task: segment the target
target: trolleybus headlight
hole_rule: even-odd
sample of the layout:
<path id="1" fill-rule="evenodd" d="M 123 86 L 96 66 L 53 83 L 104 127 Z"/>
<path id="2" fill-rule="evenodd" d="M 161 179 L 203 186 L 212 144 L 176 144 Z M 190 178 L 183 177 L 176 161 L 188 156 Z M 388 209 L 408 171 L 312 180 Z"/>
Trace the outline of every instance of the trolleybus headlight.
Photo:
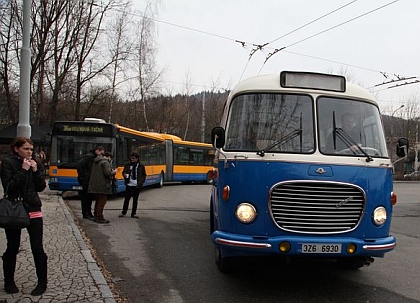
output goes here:
<path id="1" fill-rule="evenodd" d="M 379 226 L 385 223 L 387 219 L 387 212 L 385 208 L 386 207 L 380 206 L 375 209 L 373 213 L 373 221 L 375 225 Z"/>
<path id="2" fill-rule="evenodd" d="M 249 203 L 242 203 L 237 206 L 235 214 L 237 219 L 242 223 L 246 224 L 250 223 L 254 221 L 257 215 L 257 212 L 254 206 Z"/>

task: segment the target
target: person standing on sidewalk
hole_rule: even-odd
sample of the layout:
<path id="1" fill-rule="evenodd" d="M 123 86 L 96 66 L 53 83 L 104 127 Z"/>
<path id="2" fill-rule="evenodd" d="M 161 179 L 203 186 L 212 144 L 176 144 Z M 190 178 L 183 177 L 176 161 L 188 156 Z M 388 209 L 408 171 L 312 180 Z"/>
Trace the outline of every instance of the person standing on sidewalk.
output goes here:
<path id="1" fill-rule="evenodd" d="M 21 197 L 30 217 L 30 224 L 27 228 L 38 280 L 37 286 L 32 290 L 31 295 L 38 296 L 44 293 L 47 287 L 47 256 L 43 248 L 43 215 L 41 209 L 42 204 L 38 192 L 43 191 L 46 187 L 44 167 L 40 160 L 33 156 L 33 141 L 27 138 L 21 137 L 17 137 L 11 145 L 12 154 L 2 161 L 0 173 L 3 188 L 11 200 Z M 16 267 L 16 261 L 20 246 L 21 236 L 21 229 L 5 229 L 7 244 L 6 250 L 2 257 L 3 261 L 4 283 L 4 288 L 7 293 L 12 294 L 20 292 L 14 281 L 14 275 Z"/>
<path id="2" fill-rule="evenodd" d="M 112 177 L 116 174 L 116 170 L 111 168 L 112 153 L 106 151 L 103 155 L 99 155 L 94 159 L 92 167 L 88 189 L 88 193 L 94 194 L 96 199 L 95 203 L 94 212 L 94 221 L 98 223 L 109 223 L 109 221 L 104 218 L 103 213 L 104 208 L 107 202 L 107 196 L 112 194 Z"/>
<path id="3" fill-rule="evenodd" d="M 89 151 L 77 164 L 78 180 L 79 184 L 82 186 L 82 190 L 79 193 L 81 200 L 81 206 L 83 218 L 92 220 L 95 218 L 92 214 L 92 202 L 93 198 L 91 194 L 88 193 L 88 189 L 91 171 L 92 165 L 95 158 L 99 155 L 104 154 L 105 150 L 103 146 L 98 146 L 93 150 Z"/>
<path id="4" fill-rule="evenodd" d="M 145 169 L 144 165 L 139 161 L 139 154 L 133 151 L 130 155 L 130 161 L 124 166 L 123 173 L 125 184 L 126 185 L 125 198 L 123 204 L 123 209 L 119 217 L 124 217 L 127 213 L 130 199 L 133 198 L 133 202 L 131 214 L 131 218 L 139 218 L 136 214 L 137 209 L 140 190 L 144 183 L 147 175 Z"/>

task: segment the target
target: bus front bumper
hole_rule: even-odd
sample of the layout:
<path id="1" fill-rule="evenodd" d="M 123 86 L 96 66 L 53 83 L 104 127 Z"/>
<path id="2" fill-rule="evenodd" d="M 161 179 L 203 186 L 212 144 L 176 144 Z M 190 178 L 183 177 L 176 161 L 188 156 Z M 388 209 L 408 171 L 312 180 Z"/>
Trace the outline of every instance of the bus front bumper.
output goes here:
<path id="1" fill-rule="evenodd" d="M 300 235 L 295 237 L 286 236 L 270 237 L 257 237 L 234 234 L 219 231 L 215 231 L 212 235 L 212 240 L 215 245 L 223 249 L 226 256 L 256 256 L 261 255 L 312 256 L 333 258 L 338 257 L 363 256 L 370 257 L 383 257 L 384 254 L 393 250 L 396 246 L 396 239 L 392 235 L 384 238 L 366 239 L 361 239 L 350 237 L 340 237 L 336 235 L 330 237 L 326 236 L 319 237 L 315 236 L 304 236 Z"/>

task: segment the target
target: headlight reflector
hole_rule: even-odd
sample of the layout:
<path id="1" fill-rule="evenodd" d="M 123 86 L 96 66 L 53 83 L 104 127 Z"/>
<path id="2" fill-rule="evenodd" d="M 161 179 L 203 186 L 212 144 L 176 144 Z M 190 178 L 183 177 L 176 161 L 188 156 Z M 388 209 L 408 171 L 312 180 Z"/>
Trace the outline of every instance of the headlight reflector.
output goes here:
<path id="1" fill-rule="evenodd" d="M 376 208 L 373 213 L 373 220 L 374 224 L 378 226 L 382 225 L 386 222 L 387 218 L 387 212 L 385 208 L 386 207 L 380 206 Z"/>
<path id="2" fill-rule="evenodd" d="M 242 223 L 247 224 L 252 223 L 255 219 L 257 215 L 257 212 L 255 208 L 252 204 L 248 203 L 242 203 L 237 206 L 235 213 L 237 219 Z"/>

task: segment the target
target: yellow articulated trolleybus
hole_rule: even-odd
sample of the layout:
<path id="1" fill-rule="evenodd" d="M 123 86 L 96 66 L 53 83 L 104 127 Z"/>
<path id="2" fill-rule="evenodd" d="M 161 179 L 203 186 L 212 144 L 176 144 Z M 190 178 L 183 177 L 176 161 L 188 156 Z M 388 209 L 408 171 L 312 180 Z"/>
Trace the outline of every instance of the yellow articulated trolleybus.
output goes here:
<path id="1" fill-rule="evenodd" d="M 104 146 L 105 150 L 112 152 L 114 156 L 112 164 L 117 170 L 114 186 L 114 193 L 125 191 L 125 186 L 122 172 L 131 152 L 139 152 L 141 163 L 145 165 L 147 176 L 144 186 L 151 186 L 162 187 L 165 182 L 195 182 L 210 183 L 213 168 L 214 148 L 209 144 L 181 140 L 179 137 L 173 135 L 139 131 L 116 124 L 108 123 L 100 119 L 88 118 L 83 121 L 56 121 L 53 126 L 51 137 L 51 151 L 49 171 L 49 186 L 50 190 L 69 191 L 80 191 L 81 187 L 77 180 L 77 164 L 80 159 L 91 150 L 100 145 Z"/>
<path id="2" fill-rule="evenodd" d="M 388 155 L 379 108 L 373 97 L 365 90 L 346 81 L 345 77 L 326 74 L 302 72 L 282 72 L 276 75 L 261 75 L 240 82 L 231 92 L 226 103 L 220 126 L 212 129 L 212 142 L 216 149 L 215 159 L 216 165 L 210 204 L 211 239 L 215 246 L 215 261 L 221 271 L 232 270 L 235 259 L 244 256 L 280 256 L 289 259 L 300 257 L 336 259 L 342 267 L 354 269 L 367 265 L 396 247 L 396 239 L 390 233 L 391 218 L 396 196 L 393 191 L 393 166 Z M 404 157 L 409 144 L 405 138 L 400 138 L 396 147 L 398 156 Z"/>

